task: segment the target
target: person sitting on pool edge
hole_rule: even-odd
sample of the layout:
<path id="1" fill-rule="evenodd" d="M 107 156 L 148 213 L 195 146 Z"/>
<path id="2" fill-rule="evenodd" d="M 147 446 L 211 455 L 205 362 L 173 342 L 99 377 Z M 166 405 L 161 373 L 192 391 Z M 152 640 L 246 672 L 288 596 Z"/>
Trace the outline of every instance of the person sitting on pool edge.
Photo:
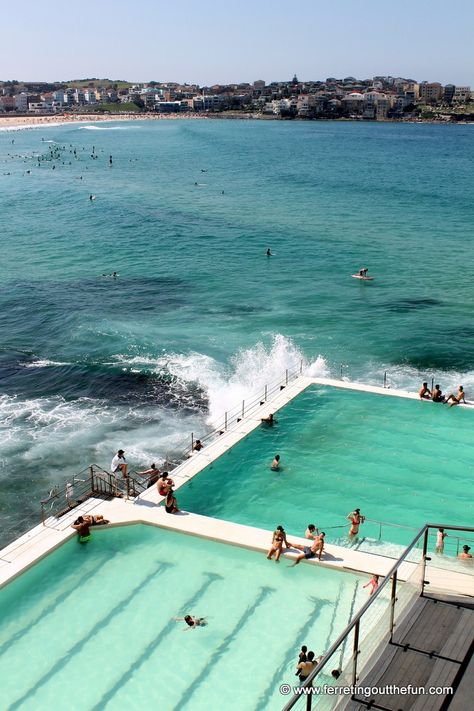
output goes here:
<path id="1" fill-rule="evenodd" d="M 268 416 L 261 418 L 261 422 L 269 426 L 273 426 L 276 422 L 276 421 L 272 412 Z"/>
<path id="2" fill-rule="evenodd" d="M 460 404 L 462 401 L 465 405 L 466 403 L 464 390 L 462 385 L 459 385 L 457 394 L 455 396 L 452 392 L 446 399 L 445 402 L 448 403 L 451 399 L 450 407 Z"/>
<path id="3" fill-rule="evenodd" d="M 275 553 L 275 562 L 279 562 L 280 557 L 283 550 L 283 544 L 286 549 L 293 547 L 292 545 L 288 543 L 285 530 L 280 524 L 273 533 L 272 542 L 271 546 L 267 554 L 267 559 L 271 560 Z"/>
<path id="4" fill-rule="evenodd" d="M 432 401 L 435 402 L 443 403 L 446 401 L 444 396 L 443 395 L 439 384 L 436 384 L 432 392 Z"/>
<path id="5" fill-rule="evenodd" d="M 302 551 L 302 553 L 298 555 L 291 567 L 296 566 L 301 560 L 306 559 L 310 559 L 315 558 L 317 554 L 319 562 L 323 554 L 325 533 L 323 531 L 320 535 L 315 538 L 310 547 L 294 543 L 292 547 Z"/>
<path id="6" fill-rule="evenodd" d="M 431 392 L 428 387 L 428 383 L 427 382 L 423 382 L 418 394 L 420 399 L 431 399 Z"/>

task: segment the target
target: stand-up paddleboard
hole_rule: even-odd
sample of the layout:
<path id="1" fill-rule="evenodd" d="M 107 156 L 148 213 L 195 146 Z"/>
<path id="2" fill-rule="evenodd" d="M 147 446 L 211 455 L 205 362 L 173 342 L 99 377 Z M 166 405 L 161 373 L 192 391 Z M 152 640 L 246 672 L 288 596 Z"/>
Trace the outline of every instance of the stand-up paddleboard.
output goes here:
<path id="1" fill-rule="evenodd" d="M 350 275 L 354 278 L 359 279 L 359 280 L 370 281 L 374 280 L 374 277 L 370 276 L 362 276 L 358 274 L 354 274 Z"/>

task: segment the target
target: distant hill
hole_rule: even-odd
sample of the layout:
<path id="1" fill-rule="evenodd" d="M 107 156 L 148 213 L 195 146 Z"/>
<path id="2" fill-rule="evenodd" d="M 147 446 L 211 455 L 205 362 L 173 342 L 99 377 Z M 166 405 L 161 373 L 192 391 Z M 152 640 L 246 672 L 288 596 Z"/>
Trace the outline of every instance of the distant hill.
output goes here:
<path id="1" fill-rule="evenodd" d="M 90 78 L 86 79 L 69 80 L 62 83 L 70 87 L 85 88 L 112 87 L 119 89 L 131 87 L 133 83 L 122 80 L 110 79 L 106 78 L 102 79 L 94 78 Z"/>

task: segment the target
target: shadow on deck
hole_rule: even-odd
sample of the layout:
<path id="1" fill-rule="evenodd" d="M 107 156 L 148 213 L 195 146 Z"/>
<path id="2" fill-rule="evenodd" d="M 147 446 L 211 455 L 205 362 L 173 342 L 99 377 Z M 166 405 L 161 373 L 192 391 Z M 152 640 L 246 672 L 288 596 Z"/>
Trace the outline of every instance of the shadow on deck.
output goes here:
<path id="1" fill-rule="evenodd" d="M 472 706 L 474 695 L 474 598 L 468 596 L 435 595 L 419 597 L 394 633 L 392 641 L 382 643 L 373 655 L 377 661 L 370 671 L 359 679 L 358 684 L 362 687 L 393 687 L 393 693 L 379 693 L 365 697 L 356 695 L 350 700 L 341 703 L 337 708 L 352 711 L 375 709 L 386 711 L 443 711 L 448 708 L 452 711 L 465 711 Z M 400 688 L 409 686 L 423 688 L 426 692 L 401 694 Z M 430 687 L 452 687 L 453 693 L 429 693 Z"/>

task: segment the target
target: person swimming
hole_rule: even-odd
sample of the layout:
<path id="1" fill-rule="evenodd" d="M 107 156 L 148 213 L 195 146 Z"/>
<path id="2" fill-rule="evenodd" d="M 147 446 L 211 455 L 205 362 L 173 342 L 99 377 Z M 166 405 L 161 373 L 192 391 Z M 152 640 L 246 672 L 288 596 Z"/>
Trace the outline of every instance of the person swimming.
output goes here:
<path id="1" fill-rule="evenodd" d="M 280 467 L 280 455 L 276 454 L 273 460 L 271 465 L 271 469 L 274 471 L 278 471 Z"/>
<path id="2" fill-rule="evenodd" d="M 185 621 L 187 627 L 182 631 L 187 631 L 190 629 L 195 629 L 198 627 L 203 627 L 207 625 L 207 618 L 203 617 L 198 618 L 188 614 L 183 617 L 174 618 L 175 621 Z"/>

